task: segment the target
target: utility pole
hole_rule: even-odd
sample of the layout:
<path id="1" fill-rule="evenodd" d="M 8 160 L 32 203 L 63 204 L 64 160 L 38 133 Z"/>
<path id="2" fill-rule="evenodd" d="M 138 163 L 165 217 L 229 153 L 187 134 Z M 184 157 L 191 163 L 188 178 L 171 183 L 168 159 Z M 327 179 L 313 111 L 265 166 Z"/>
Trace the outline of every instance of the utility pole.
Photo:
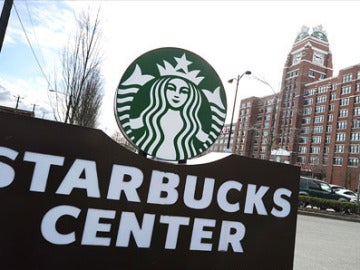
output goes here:
<path id="1" fill-rule="evenodd" d="M 13 96 L 18 98 L 17 99 L 15 109 L 16 111 L 18 108 L 18 104 L 19 106 L 20 99 L 22 99 L 19 94 L 18 96 Z"/>
<path id="2" fill-rule="evenodd" d="M 5 0 L 1 14 L 0 21 L 0 53 L 1 51 L 4 40 L 7 26 L 11 11 L 12 6 L 13 4 L 13 0 Z"/>

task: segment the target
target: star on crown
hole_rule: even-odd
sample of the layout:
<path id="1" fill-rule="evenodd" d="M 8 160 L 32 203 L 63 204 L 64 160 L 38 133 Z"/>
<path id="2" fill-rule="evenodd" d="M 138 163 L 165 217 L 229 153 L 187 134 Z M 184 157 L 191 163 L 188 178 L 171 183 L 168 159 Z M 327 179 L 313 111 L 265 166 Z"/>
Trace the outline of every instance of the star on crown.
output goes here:
<path id="1" fill-rule="evenodd" d="M 161 76 L 169 76 L 169 75 L 181 77 L 186 79 L 192 82 L 196 85 L 200 85 L 198 84 L 205 78 L 196 76 L 199 74 L 200 70 L 194 70 L 189 72 L 188 67 L 192 62 L 186 59 L 186 57 L 185 52 L 180 58 L 178 57 L 174 57 L 177 63 L 176 67 L 172 66 L 169 62 L 163 60 L 164 66 L 157 64 L 158 69 Z"/>

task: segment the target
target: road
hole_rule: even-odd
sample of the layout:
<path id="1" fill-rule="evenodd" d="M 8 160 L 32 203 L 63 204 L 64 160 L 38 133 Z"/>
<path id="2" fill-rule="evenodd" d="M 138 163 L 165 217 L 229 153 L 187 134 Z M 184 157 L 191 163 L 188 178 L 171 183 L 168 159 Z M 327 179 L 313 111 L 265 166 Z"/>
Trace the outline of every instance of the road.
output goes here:
<path id="1" fill-rule="evenodd" d="M 296 239 L 295 247 L 294 270 L 306 270 L 310 269 L 319 270 L 351 270 L 360 269 L 360 223 L 340 220 L 317 217 L 302 215 L 298 215 Z"/>

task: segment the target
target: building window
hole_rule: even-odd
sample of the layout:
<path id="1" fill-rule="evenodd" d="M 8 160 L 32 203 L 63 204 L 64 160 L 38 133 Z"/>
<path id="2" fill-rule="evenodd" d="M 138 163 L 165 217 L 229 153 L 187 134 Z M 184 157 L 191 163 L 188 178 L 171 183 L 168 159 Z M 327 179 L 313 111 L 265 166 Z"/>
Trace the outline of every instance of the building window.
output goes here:
<path id="1" fill-rule="evenodd" d="M 299 149 L 299 153 L 306 153 L 306 147 L 304 146 L 300 146 Z"/>
<path id="2" fill-rule="evenodd" d="M 314 133 L 322 133 L 323 131 L 323 126 L 314 126 Z"/>
<path id="3" fill-rule="evenodd" d="M 314 123 L 323 123 L 324 121 L 324 115 L 319 115 L 321 116 L 315 116 L 314 121 Z"/>
<path id="4" fill-rule="evenodd" d="M 321 136 L 312 136 L 312 143 L 316 144 L 321 143 Z"/>
<path id="5" fill-rule="evenodd" d="M 311 89 L 306 89 L 304 92 L 304 96 L 311 96 L 315 94 L 316 90 L 315 88 Z"/>
<path id="6" fill-rule="evenodd" d="M 354 132 L 352 133 L 351 134 L 351 141 L 359 141 L 360 139 L 360 133 L 358 132 Z"/>
<path id="7" fill-rule="evenodd" d="M 312 108 L 304 108 L 303 113 L 303 115 L 310 115 L 312 112 Z"/>
<path id="8" fill-rule="evenodd" d="M 327 146 L 325 147 L 324 148 L 324 154 L 330 153 L 329 152 L 329 147 Z"/>
<path id="9" fill-rule="evenodd" d="M 360 128 L 360 120 L 356 119 L 355 118 L 352 122 L 352 127 L 355 128 Z"/>
<path id="10" fill-rule="evenodd" d="M 360 107 L 355 107 L 354 109 L 354 113 L 352 113 L 356 116 L 359 116 L 360 114 Z"/>
<path id="11" fill-rule="evenodd" d="M 301 156 L 300 156 L 298 157 L 297 158 L 297 163 L 305 164 L 306 160 L 306 158 Z"/>
<path id="12" fill-rule="evenodd" d="M 336 136 L 336 141 L 345 141 L 346 137 L 346 133 L 337 133 Z"/>
<path id="13" fill-rule="evenodd" d="M 306 117 L 302 119 L 302 124 L 310 124 L 311 120 L 311 118 L 310 117 Z"/>
<path id="14" fill-rule="evenodd" d="M 319 79 L 325 79 L 326 78 L 326 74 L 322 73 L 320 73 L 320 75 Z"/>
<path id="15" fill-rule="evenodd" d="M 329 112 L 334 111 L 334 104 L 330 104 L 329 107 L 329 111 L 331 111 Z"/>
<path id="16" fill-rule="evenodd" d="M 320 152 L 320 147 L 316 147 L 318 146 L 314 147 L 316 146 L 312 147 L 311 148 L 311 152 L 309 153 L 315 154 L 319 154 Z"/>
<path id="17" fill-rule="evenodd" d="M 315 73 L 313 69 L 312 71 L 310 68 L 309 73 L 309 77 L 315 78 L 313 77 L 315 77 Z"/>
<path id="18" fill-rule="evenodd" d="M 303 127 L 300 131 L 301 134 L 309 134 L 310 128 L 308 127 Z"/>
<path id="19" fill-rule="evenodd" d="M 345 106 L 349 105 L 349 98 L 342 98 L 340 101 L 340 106 Z"/>
<path id="20" fill-rule="evenodd" d="M 331 136 L 329 135 L 328 134 L 325 138 L 325 142 L 328 144 L 330 144 L 331 140 Z"/>
<path id="21" fill-rule="evenodd" d="M 266 107 L 266 113 L 268 113 L 272 111 L 272 107 L 268 106 L 270 107 Z"/>
<path id="22" fill-rule="evenodd" d="M 351 85 L 345 85 L 347 86 L 343 86 L 341 90 L 341 94 L 343 95 L 344 94 L 350 94 L 351 92 Z"/>
<path id="23" fill-rule="evenodd" d="M 360 103 L 360 96 L 355 96 L 355 100 L 354 98 L 355 101 L 353 101 L 357 104 Z"/>
<path id="24" fill-rule="evenodd" d="M 341 109 L 339 112 L 339 117 L 348 117 L 348 109 Z"/>
<path id="25" fill-rule="evenodd" d="M 325 95 L 321 96 L 318 96 L 316 100 L 316 103 L 322 103 L 326 102 L 326 98 L 327 99 Z"/>
<path id="26" fill-rule="evenodd" d="M 356 145 L 351 144 L 350 147 L 350 153 L 355 154 L 356 154 L 360 153 L 360 145 L 356 144 Z"/>
<path id="27" fill-rule="evenodd" d="M 337 129 L 346 129 L 347 127 L 347 121 L 338 121 L 337 124 Z"/>
<path id="28" fill-rule="evenodd" d="M 336 93 L 332 93 L 330 96 L 330 100 L 332 100 L 336 99 Z"/>
<path id="29" fill-rule="evenodd" d="M 348 165 L 351 166 L 358 166 L 359 164 L 359 159 L 354 157 L 350 157 L 348 161 Z"/>
<path id="30" fill-rule="evenodd" d="M 350 82 L 352 79 L 352 74 L 351 73 L 349 74 L 344 75 L 342 79 L 342 83 Z"/>
<path id="31" fill-rule="evenodd" d="M 329 158 L 325 157 L 323 159 L 323 165 L 328 165 L 328 159 Z"/>
<path id="32" fill-rule="evenodd" d="M 287 78 L 291 78 L 299 76 L 298 75 L 298 70 L 294 70 L 296 71 L 287 72 L 286 77 Z"/>
<path id="33" fill-rule="evenodd" d="M 360 92 L 360 84 L 358 82 L 356 85 L 356 92 Z"/>
<path id="34" fill-rule="evenodd" d="M 331 131 L 332 133 L 332 125 L 327 125 L 326 130 L 326 132 L 330 133 Z"/>
<path id="35" fill-rule="evenodd" d="M 331 87 L 332 90 L 337 90 L 337 83 L 333 83 Z"/>
<path id="36" fill-rule="evenodd" d="M 325 111 L 325 106 L 323 105 L 319 106 L 316 106 L 315 108 L 315 112 L 318 113 L 324 113 Z"/>
<path id="37" fill-rule="evenodd" d="M 344 153 L 344 145 L 340 144 L 342 145 L 335 145 L 335 153 Z"/>
<path id="38" fill-rule="evenodd" d="M 318 87 L 318 93 L 326 93 L 328 88 L 328 86 L 322 86 Z"/>
<path id="39" fill-rule="evenodd" d="M 309 105 L 313 104 L 313 98 L 308 98 L 310 99 L 305 99 L 304 101 L 304 105 Z"/>
<path id="40" fill-rule="evenodd" d="M 299 143 L 302 144 L 307 144 L 308 138 L 306 137 L 300 137 L 299 139 Z"/>
<path id="41" fill-rule="evenodd" d="M 310 164 L 317 165 L 318 163 L 318 157 L 310 157 Z"/>
<path id="42" fill-rule="evenodd" d="M 329 114 L 328 117 L 328 122 L 332 122 L 333 120 L 333 114 Z"/>
<path id="43" fill-rule="evenodd" d="M 334 157 L 333 160 L 333 165 L 343 165 L 343 158 L 341 157 Z"/>

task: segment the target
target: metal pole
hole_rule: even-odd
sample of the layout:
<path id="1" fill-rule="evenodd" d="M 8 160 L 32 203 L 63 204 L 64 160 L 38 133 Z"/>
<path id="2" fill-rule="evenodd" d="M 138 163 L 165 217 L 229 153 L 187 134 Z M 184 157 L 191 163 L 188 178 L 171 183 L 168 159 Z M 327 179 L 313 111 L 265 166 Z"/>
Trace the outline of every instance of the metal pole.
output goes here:
<path id="1" fill-rule="evenodd" d="M 13 0 L 5 0 L 1 14 L 0 21 L 0 53 L 1 51 L 4 40 L 7 27 L 9 18 L 10 17 L 11 9 L 13 4 Z"/>
<path id="2" fill-rule="evenodd" d="M 231 120 L 229 133 L 228 137 L 227 148 L 228 150 L 230 147 L 230 143 L 232 131 L 233 121 L 236 104 L 237 95 L 239 83 L 240 79 L 246 74 L 246 75 L 250 75 L 251 73 L 251 71 L 246 71 L 240 75 L 237 76 L 237 77 L 229 80 L 230 84 L 234 79 L 236 80 L 236 89 L 235 94 L 233 107 L 232 111 L 232 115 Z"/>
<path id="3" fill-rule="evenodd" d="M 230 143 L 232 131 L 232 127 L 233 123 L 234 114 L 236 103 L 237 94 L 238 90 L 239 81 L 243 75 L 243 73 L 240 77 L 240 75 L 237 76 L 236 81 L 237 81 L 236 84 L 236 89 L 235 94 L 233 107 L 231 120 L 230 125 L 229 134 L 228 136 L 227 149 L 231 148 L 230 147 Z"/>
<path id="4" fill-rule="evenodd" d="M 17 95 L 17 100 L 15 110 L 19 109 L 18 108 L 20 98 L 20 94 L 18 97 Z"/>

